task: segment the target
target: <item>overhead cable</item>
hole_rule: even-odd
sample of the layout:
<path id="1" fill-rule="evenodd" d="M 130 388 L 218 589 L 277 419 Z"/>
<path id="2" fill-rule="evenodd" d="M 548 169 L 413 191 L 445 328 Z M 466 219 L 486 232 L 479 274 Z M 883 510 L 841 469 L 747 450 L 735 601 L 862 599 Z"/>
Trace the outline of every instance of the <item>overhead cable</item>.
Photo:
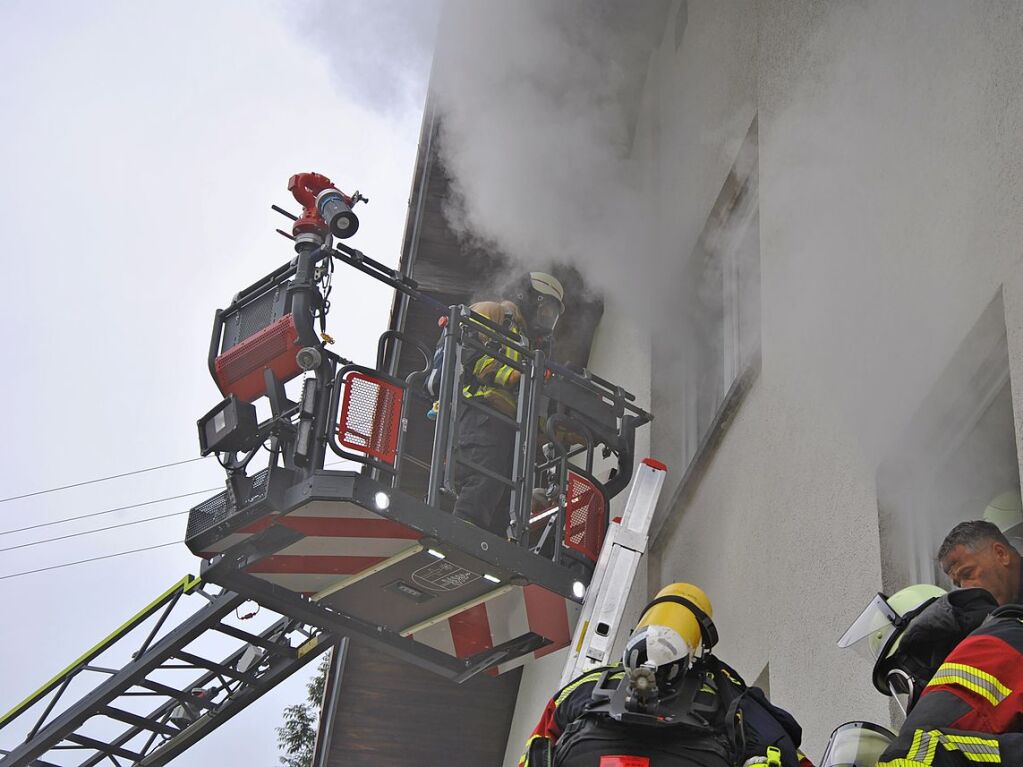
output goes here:
<path id="1" fill-rule="evenodd" d="M 197 457 L 126 472 L 69 484 L 0 499 L 0 503 L 4 503 L 45 494 L 121 478 L 204 460 L 204 457 Z"/>
<path id="2" fill-rule="evenodd" d="M 29 547 L 68 539 L 110 530 L 140 524 L 147 522 L 178 516 L 189 513 L 189 510 L 184 510 L 137 520 L 130 521 L 107 526 L 41 540 L 16 545 L 4 548 L 0 548 L 0 552 L 6 552 Z"/>
<path id="3" fill-rule="evenodd" d="M 126 510 L 147 506 L 197 495 L 216 491 L 220 489 L 214 487 L 156 499 L 85 514 L 68 517 L 18 528 L 0 531 L 0 536 L 17 533 L 83 519 L 104 515 Z"/>
<path id="4" fill-rule="evenodd" d="M 0 580 L 9 579 L 42 572 L 64 568 L 86 563 L 118 557 L 126 555 L 145 551 L 149 551 L 183 543 L 184 542 L 179 540 L 151 546 L 138 548 L 100 556 L 29 570 L 0 576 Z"/>

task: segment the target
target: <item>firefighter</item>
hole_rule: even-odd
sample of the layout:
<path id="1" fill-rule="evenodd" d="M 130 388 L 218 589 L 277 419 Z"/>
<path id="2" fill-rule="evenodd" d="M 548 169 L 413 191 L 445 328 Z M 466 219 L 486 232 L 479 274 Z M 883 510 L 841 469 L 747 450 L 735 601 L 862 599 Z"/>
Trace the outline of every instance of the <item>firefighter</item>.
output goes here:
<path id="1" fill-rule="evenodd" d="M 802 731 L 791 715 L 770 703 L 760 689 L 747 687 L 738 673 L 710 652 L 717 639 L 710 601 L 702 590 L 692 584 L 678 583 L 666 586 L 646 608 L 625 647 L 621 665 L 594 669 L 570 682 L 549 700 L 520 760 L 519 767 L 720 767 L 762 764 L 789 767 L 809 764 L 798 750 Z"/>
<path id="2" fill-rule="evenodd" d="M 939 548 L 937 558 L 943 570 L 956 587 L 981 587 L 987 589 L 1001 605 L 1019 602 L 1023 593 L 1023 562 L 1019 553 L 995 524 L 987 521 L 978 520 L 959 523 L 949 532 Z"/>
<path id="3" fill-rule="evenodd" d="M 564 309 L 564 289 L 554 276 L 540 272 L 529 272 L 518 285 L 511 300 L 478 302 L 470 306 L 471 310 L 503 328 L 508 335 L 533 348 L 543 346 L 549 349 L 551 335 Z M 464 405 L 459 409 L 457 443 L 459 457 L 502 477 L 512 477 L 515 429 L 498 417 L 477 408 Z M 503 537 L 508 525 L 509 487 L 493 477 L 458 462 L 454 472 L 454 483 L 457 497 L 453 514 Z M 516 414 L 520 371 L 496 357 L 481 351 L 471 352 L 467 347 L 464 361 L 463 396 L 468 399 L 477 398 L 503 415 L 514 418 Z M 500 354 L 513 360 L 519 359 L 519 352 L 506 345 L 499 348 Z"/>
<path id="4" fill-rule="evenodd" d="M 922 584 L 905 588 L 888 598 L 879 593 L 839 641 L 840 646 L 864 646 L 875 659 L 872 682 L 881 693 L 894 696 L 907 717 L 893 744 L 883 754 L 877 767 L 928 767 L 932 765 L 1023 764 L 1023 607 L 1016 605 L 998 607 L 992 595 L 983 588 L 962 589 L 946 594 L 938 587 Z"/>

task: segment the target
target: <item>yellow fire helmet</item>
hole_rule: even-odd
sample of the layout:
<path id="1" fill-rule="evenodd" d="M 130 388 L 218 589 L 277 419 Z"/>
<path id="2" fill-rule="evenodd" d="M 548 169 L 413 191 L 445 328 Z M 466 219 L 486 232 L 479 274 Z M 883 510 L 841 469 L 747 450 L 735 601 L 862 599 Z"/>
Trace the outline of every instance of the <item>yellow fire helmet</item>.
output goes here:
<path id="1" fill-rule="evenodd" d="M 903 634 L 911 621 L 933 602 L 946 594 L 945 590 L 932 584 L 916 584 L 904 588 L 890 596 L 880 593 L 876 595 L 837 642 L 840 648 L 853 647 L 868 659 L 874 661 L 873 680 L 876 689 L 883 694 L 892 695 L 887 682 L 888 662 L 897 650 Z"/>
<path id="2" fill-rule="evenodd" d="M 697 586 L 686 583 L 675 583 L 662 588 L 645 609 L 633 633 L 626 644 L 623 656 L 623 665 L 630 670 L 635 670 L 642 666 L 655 667 L 670 680 L 684 670 L 700 648 L 707 652 L 717 641 L 717 633 L 712 620 L 712 605 L 706 594 Z"/>

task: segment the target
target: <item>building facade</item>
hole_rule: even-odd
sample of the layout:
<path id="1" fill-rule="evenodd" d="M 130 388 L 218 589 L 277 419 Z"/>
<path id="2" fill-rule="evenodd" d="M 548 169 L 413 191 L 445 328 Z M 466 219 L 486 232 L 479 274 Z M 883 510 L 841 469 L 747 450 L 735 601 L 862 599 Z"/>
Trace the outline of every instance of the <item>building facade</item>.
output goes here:
<path id="1" fill-rule="evenodd" d="M 1014 2 L 754 0 L 651 0 L 629 30 L 633 56 L 623 67 L 629 127 L 624 166 L 644 212 L 645 237 L 628 256 L 631 273 L 649 276 L 620 291 L 601 284 L 586 309 L 588 337 L 572 352 L 598 374 L 625 386 L 656 415 L 638 448 L 671 467 L 653 529 L 651 554 L 634 587 L 626 625 L 663 583 L 686 580 L 700 585 L 712 599 L 721 656 L 796 716 L 804 728 L 804 750 L 816 761 L 835 726 L 856 718 L 897 725 L 887 699 L 873 691 L 869 662 L 835 643 L 873 594 L 924 581 L 949 587 L 932 559 L 943 536 L 957 521 L 979 518 L 992 497 L 1019 492 L 1019 433 L 1023 409 L 1023 144 L 1023 7 Z M 492 254 L 467 249 L 448 225 L 445 209 L 449 178 L 435 144 L 444 110 L 428 104 L 402 263 L 436 297 L 456 301 L 479 296 Z M 512 766 L 560 677 L 564 650 L 528 664 L 493 729 L 473 735 Z M 391 324 L 425 337 L 435 318 L 406 313 L 398 302 Z M 338 740 L 321 764 L 360 763 L 349 745 Z M 432 763 L 426 754 L 410 752 L 408 764 Z M 586 263 L 571 264 L 587 278 Z"/>
<path id="2" fill-rule="evenodd" d="M 868 662 L 836 646 L 837 639 L 874 593 L 925 580 L 949 587 L 932 561 L 939 542 L 956 521 L 979 518 L 993 496 L 1019 490 L 1019 415 L 1023 410 L 1023 221 L 1023 148 L 1016 139 L 1023 124 L 1023 9 L 1012 3 L 759 2 L 742 0 L 701 3 L 673 1 L 665 11 L 662 37 L 649 58 L 631 154 L 637 176 L 656 205 L 660 241 L 676 240 L 678 304 L 651 326 L 628 329 L 627 297 L 607 295 L 591 361 L 593 369 L 650 393 L 654 420 L 649 452 L 671 466 L 646 575 L 632 612 L 664 582 L 698 582 L 711 597 L 722 638 L 718 652 L 801 721 L 807 754 L 818 759 L 833 727 L 852 718 L 895 724 L 887 702 L 871 688 Z M 556 655 L 524 671 L 505 760 L 511 766 L 560 669 Z M 616 343 L 631 332 L 643 342 Z"/>

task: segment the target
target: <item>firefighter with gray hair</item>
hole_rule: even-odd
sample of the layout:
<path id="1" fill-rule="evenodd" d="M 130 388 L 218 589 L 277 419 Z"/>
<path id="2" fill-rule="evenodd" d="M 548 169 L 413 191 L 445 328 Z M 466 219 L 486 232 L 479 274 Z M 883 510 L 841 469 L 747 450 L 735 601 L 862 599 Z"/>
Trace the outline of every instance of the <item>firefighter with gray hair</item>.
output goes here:
<path id="1" fill-rule="evenodd" d="M 1023 606 L 1012 604 L 999 606 L 988 588 L 962 588 L 948 593 L 932 584 L 914 584 L 891 595 L 877 594 L 839 640 L 839 647 L 858 647 L 874 660 L 872 679 L 877 691 L 893 697 L 906 715 L 905 723 L 877 762 L 877 767 L 925 767 L 951 765 L 966 767 L 977 763 L 1019 765 L 1023 762 Z M 990 532 L 974 523 L 954 536 L 951 547 L 967 545 L 974 533 Z"/>
<path id="2" fill-rule="evenodd" d="M 996 524 L 981 519 L 959 523 L 946 536 L 937 553 L 937 559 L 943 571 L 957 588 L 983 588 L 990 592 L 1000 606 L 1019 602 L 1023 593 L 1023 562 L 1020 555 Z"/>

